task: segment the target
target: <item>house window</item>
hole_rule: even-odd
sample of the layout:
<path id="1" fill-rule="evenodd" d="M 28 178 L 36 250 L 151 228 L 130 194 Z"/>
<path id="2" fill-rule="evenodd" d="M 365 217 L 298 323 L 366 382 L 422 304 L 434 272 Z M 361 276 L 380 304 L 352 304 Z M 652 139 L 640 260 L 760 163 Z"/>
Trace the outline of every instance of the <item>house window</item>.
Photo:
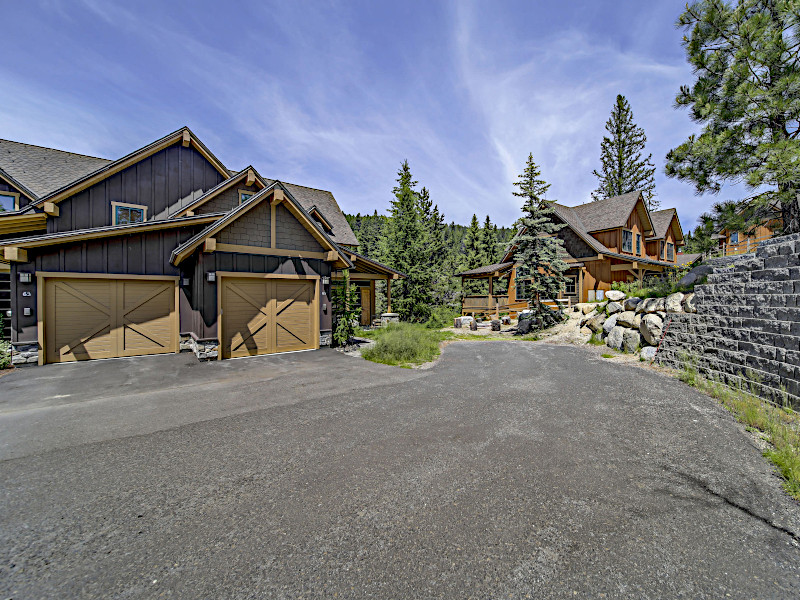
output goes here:
<path id="1" fill-rule="evenodd" d="M 11 192 L 0 192 L 0 209 L 3 211 L 14 211 L 19 209 L 19 194 Z"/>
<path id="2" fill-rule="evenodd" d="M 733 244 L 738 244 L 739 242 L 739 232 L 734 232 L 730 234 L 730 243 Z"/>
<path id="3" fill-rule="evenodd" d="M 632 231 L 623 229 L 622 232 L 622 251 L 625 252 L 632 253 L 633 247 L 633 235 Z"/>
<path id="4" fill-rule="evenodd" d="M 564 294 L 567 296 L 576 296 L 576 277 L 572 276 L 572 277 L 567 276 L 565 281 L 565 285 Z"/>
<path id="5" fill-rule="evenodd" d="M 113 216 L 113 225 L 123 225 L 144 222 L 146 218 L 147 207 L 139 205 L 134 205 L 112 202 Z"/>
<path id="6" fill-rule="evenodd" d="M 664 243 L 665 242 L 661 241 L 659 243 L 659 255 L 660 259 L 664 260 Z"/>
<path id="7" fill-rule="evenodd" d="M 636 233 L 636 253 L 637 255 L 641 255 L 641 234 Z"/>
<path id="8" fill-rule="evenodd" d="M 240 190 L 238 191 L 239 195 L 239 204 L 242 204 L 254 195 L 254 193 L 246 190 Z"/>
<path id="9" fill-rule="evenodd" d="M 667 257 L 667 261 L 672 262 L 674 262 L 674 244 L 670 243 L 666 243 Z"/>

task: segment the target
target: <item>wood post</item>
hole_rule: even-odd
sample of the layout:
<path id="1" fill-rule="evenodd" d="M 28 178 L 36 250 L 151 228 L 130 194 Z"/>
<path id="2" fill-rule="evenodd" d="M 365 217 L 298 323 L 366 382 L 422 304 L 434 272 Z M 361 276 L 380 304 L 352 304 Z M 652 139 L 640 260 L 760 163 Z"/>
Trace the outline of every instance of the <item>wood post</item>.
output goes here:
<path id="1" fill-rule="evenodd" d="M 391 305 L 391 278 L 387 278 L 387 287 L 386 291 L 387 301 L 387 313 L 391 313 L 392 312 Z"/>

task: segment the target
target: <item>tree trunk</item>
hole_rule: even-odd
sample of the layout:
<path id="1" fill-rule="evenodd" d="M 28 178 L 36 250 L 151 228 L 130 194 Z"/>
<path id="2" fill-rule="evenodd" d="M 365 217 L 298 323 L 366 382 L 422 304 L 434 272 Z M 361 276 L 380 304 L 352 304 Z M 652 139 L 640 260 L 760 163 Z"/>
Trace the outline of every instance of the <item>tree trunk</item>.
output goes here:
<path id="1" fill-rule="evenodd" d="M 800 193 L 798 193 L 793 200 L 786 201 L 781 204 L 781 208 L 783 225 L 783 233 L 786 234 L 800 233 Z"/>

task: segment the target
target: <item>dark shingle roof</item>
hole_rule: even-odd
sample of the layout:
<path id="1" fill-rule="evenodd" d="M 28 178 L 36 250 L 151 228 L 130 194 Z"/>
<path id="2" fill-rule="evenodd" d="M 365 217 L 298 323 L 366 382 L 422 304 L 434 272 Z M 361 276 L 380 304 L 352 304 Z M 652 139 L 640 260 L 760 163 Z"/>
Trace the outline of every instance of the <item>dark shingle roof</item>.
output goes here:
<path id="1" fill-rule="evenodd" d="M 642 192 L 636 191 L 628 193 L 594 202 L 590 202 L 576 206 L 572 208 L 588 232 L 615 228 L 624 226 Z"/>
<path id="2" fill-rule="evenodd" d="M 457 274 L 457 276 L 463 276 L 486 275 L 498 271 L 502 271 L 510 269 L 515 264 L 512 262 L 503 262 L 476 268 Z"/>
<path id="3" fill-rule="evenodd" d="M 665 210 L 655 211 L 650 213 L 652 222 L 653 222 L 654 234 L 652 237 L 648 237 L 648 240 L 653 239 L 663 239 L 666 235 L 673 217 L 677 215 L 677 212 L 675 208 L 663 209 Z"/>
<path id="4" fill-rule="evenodd" d="M 110 160 L 6 140 L 0 139 L 0 168 L 39 197 L 61 188 L 83 177 L 112 162 Z"/>
<path id="5" fill-rule="evenodd" d="M 691 265 L 701 259 L 703 255 L 699 253 L 692 253 L 688 254 L 678 253 L 676 256 L 676 263 L 678 266 Z"/>
<path id="6" fill-rule="evenodd" d="M 307 212 L 315 206 L 330 223 L 332 229 L 329 235 L 333 241 L 338 244 L 358 246 L 359 242 L 331 192 L 289 183 L 282 182 L 294 197 Z M 273 180 L 266 179 L 267 186 L 271 184 Z"/>

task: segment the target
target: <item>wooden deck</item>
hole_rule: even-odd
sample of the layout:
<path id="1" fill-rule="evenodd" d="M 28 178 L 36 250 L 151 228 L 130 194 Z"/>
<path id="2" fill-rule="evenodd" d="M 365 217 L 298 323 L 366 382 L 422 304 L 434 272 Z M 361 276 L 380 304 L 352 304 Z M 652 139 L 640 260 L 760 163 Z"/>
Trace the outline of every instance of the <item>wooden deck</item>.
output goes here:
<path id="1" fill-rule="evenodd" d="M 497 312 L 498 313 L 505 312 L 512 316 L 516 316 L 521 311 L 528 308 L 528 301 L 521 301 L 510 303 L 508 295 L 500 296 L 473 295 L 464 297 L 462 301 L 462 315 L 486 315 Z"/>

